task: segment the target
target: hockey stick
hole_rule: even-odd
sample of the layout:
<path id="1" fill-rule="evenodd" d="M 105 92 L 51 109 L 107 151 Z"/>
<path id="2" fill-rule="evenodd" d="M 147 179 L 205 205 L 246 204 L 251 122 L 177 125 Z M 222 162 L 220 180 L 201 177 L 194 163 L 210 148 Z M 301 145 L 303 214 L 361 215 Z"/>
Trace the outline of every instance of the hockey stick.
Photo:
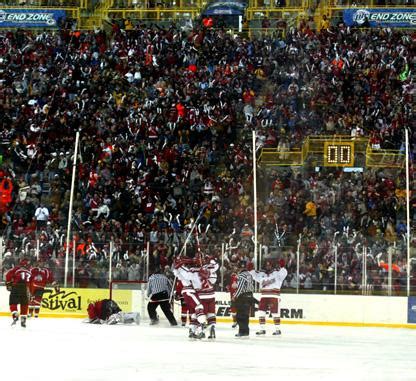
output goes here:
<path id="1" fill-rule="evenodd" d="M 178 255 L 178 257 L 181 257 L 184 250 L 189 239 L 193 233 L 194 230 L 199 220 L 202 216 L 206 208 L 206 206 L 203 206 L 200 211 L 191 228 L 191 229 L 186 238 L 183 246 L 181 250 Z M 172 302 L 173 296 L 176 285 L 177 280 L 177 276 L 175 274 L 175 278 L 174 278 L 171 292 L 169 300 L 171 304 Z"/>

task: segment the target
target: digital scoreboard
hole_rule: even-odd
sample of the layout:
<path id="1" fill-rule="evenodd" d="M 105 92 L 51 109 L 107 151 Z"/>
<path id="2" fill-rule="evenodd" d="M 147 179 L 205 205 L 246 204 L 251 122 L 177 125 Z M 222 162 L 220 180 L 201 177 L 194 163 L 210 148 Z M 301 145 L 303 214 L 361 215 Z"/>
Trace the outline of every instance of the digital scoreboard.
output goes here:
<path id="1" fill-rule="evenodd" d="M 328 141 L 324 143 L 324 166 L 341 167 L 354 167 L 354 142 L 332 142 Z"/>

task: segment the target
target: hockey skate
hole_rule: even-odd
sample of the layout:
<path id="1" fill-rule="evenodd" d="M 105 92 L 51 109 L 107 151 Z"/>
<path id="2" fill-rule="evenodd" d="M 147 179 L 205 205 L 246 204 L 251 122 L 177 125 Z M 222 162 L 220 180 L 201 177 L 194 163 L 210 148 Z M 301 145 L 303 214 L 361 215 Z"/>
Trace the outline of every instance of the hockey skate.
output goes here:
<path id="1" fill-rule="evenodd" d="M 276 336 L 280 336 L 281 334 L 281 333 L 280 329 L 276 329 L 275 333 L 274 331 L 272 335 Z"/>
<path id="2" fill-rule="evenodd" d="M 206 337 L 205 333 L 204 332 L 204 326 L 202 325 L 198 327 L 197 327 L 195 332 L 197 340 L 198 339 L 202 339 Z"/>
<path id="3" fill-rule="evenodd" d="M 121 314 L 122 313 L 115 313 L 117 314 L 113 314 L 108 318 L 107 323 L 109 325 L 114 325 L 123 322 L 123 318 Z"/>
<path id="4" fill-rule="evenodd" d="M 215 327 L 213 324 L 210 328 L 210 333 L 208 337 L 208 339 L 215 339 L 216 337 L 215 331 Z"/>
<path id="5" fill-rule="evenodd" d="M 190 328 L 189 331 L 188 337 L 191 339 L 197 339 L 197 336 L 194 331 Z"/>
<path id="6" fill-rule="evenodd" d="M 256 332 L 256 335 L 260 336 L 261 335 L 265 335 L 266 333 L 266 331 L 264 330 L 260 330 Z"/>
<path id="7" fill-rule="evenodd" d="M 242 338 L 247 337 L 248 339 L 249 335 L 248 333 L 238 333 L 234 336 L 237 338 Z"/>
<path id="8" fill-rule="evenodd" d="M 21 319 L 21 327 L 26 328 L 26 316 L 22 316 Z"/>
<path id="9" fill-rule="evenodd" d="M 15 326 L 17 322 L 19 319 L 18 315 L 16 314 L 15 314 L 12 316 L 13 320 L 11 326 Z"/>

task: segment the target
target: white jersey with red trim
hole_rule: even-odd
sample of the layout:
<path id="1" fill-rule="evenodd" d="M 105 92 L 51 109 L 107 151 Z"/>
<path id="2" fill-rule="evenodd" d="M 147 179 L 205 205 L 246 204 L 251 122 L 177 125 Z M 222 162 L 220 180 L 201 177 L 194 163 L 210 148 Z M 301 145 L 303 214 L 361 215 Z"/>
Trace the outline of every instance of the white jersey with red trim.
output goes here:
<path id="1" fill-rule="evenodd" d="M 279 270 L 273 270 L 272 272 L 260 271 L 251 270 L 250 273 L 254 280 L 259 283 L 261 295 L 264 297 L 278 297 L 280 294 L 280 290 L 284 280 L 287 275 L 287 271 L 284 267 Z"/>
<path id="2" fill-rule="evenodd" d="M 193 269 L 189 269 L 184 266 L 182 266 L 178 268 L 173 270 L 174 275 L 182 282 L 183 286 L 181 293 L 183 294 L 191 291 L 193 292 L 196 290 L 201 288 L 201 282 L 198 274 L 198 270 Z"/>
<path id="3" fill-rule="evenodd" d="M 201 288 L 198 292 L 200 299 L 211 299 L 215 298 L 215 285 L 217 281 L 217 271 L 220 265 L 216 261 L 212 260 L 210 262 L 202 266 L 199 272 L 199 277 L 201 281 Z"/>

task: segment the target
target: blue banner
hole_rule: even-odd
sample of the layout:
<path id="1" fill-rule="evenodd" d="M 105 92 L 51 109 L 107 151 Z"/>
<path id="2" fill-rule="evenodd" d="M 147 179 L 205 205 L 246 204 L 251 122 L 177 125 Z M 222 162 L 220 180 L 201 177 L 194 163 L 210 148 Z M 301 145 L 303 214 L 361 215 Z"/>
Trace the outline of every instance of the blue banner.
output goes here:
<path id="1" fill-rule="evenodd" d="M 66 12 L 63 10 L 37 9 L 0 9 L 0 28 L 29 28 L 50 27 L 55 28 L 59 26 L 60 22 L 64 20 L 66 16 Z"/>
<path id="2" fill-rule="evenodd" d="M 373 8 L 369 9 L 357 8 L 343 10 L 343 18 L 344 22 L 347 26 L 364 27 L 389 27 L 393 28 L 397 27 L 404 28 L 416 28 L 416 9 L 393 9 Z"/>
<path id="3" fill-rule="evenodd" d="M 408 297 L 408 323 L 416 323 L 416 298 L 415 296 L 412 296 Z"/>

